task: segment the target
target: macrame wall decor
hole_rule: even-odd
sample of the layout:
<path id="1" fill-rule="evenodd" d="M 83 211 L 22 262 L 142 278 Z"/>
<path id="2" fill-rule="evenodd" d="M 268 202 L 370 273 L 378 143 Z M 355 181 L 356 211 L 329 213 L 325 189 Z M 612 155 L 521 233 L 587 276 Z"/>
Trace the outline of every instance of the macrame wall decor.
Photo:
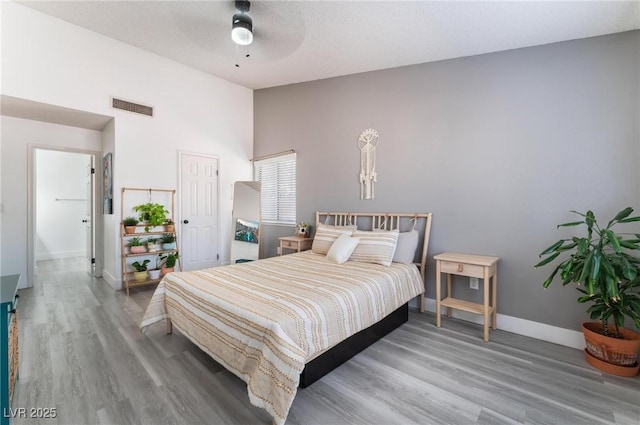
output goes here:
<path id="1" fill-rule="evenodd" d="M 361 152 L 360 159 L 360 173 L 359 177 L 361 188 L 361 199 L 374 199 L 374 183 L 377 182 L 376 163 L 376 159 L 375 150 L 378 143 L 378 132 L 375 130 L 370 128 L 363 131 L 358 138 L 358 146 Z"/>

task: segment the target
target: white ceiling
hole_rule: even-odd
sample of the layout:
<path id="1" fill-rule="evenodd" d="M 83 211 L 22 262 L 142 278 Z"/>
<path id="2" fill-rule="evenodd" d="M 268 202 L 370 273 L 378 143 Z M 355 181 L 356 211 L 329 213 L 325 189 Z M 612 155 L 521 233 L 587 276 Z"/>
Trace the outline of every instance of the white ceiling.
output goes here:
<path id="1" fill-rule="evenodd" d="M 384 1 L 252 1 L 250 14 L 254 23 L 254 42 L 249 48 L 250 58 L 244 58 L 245 48 L 237 49 L 230 38 L 231 18 L 235 11 L 233 1 L 23 1 L 19 3 L 67 21 L 247 87 L 257 89 L 388 68 L 525 47 L 626 31 L 640 28 L 640 1 L 571 1 Z"/>

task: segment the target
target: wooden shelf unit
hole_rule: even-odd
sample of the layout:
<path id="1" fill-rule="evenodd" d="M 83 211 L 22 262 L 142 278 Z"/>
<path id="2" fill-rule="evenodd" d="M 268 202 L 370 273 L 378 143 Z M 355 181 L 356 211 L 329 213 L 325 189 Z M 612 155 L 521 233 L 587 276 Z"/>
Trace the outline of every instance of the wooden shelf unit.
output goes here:
<path id="1" fill-rule="evenodd" d="M 158 256 L 164 253 L 178 253 L 178 242 L 177 227 L 172 231 L 160 231 L 153 229 L 149 232 L 126 233 L 124 224 L 121 221 L 121 228 L 120 232 L 121 236 L 121 273 L 123 285 L 129 296 L 129 289 L 158 283 L 163 279 L 149 279 L 142 281 L 137 281 L 133 279 L 133 271 L 129 271 L 129 267 L 132 262 L 126 261 L 130 258 L 134 258 L 146 257 L 151 260 L 149 265 L 153 267 Z M 137 253 L 130 253 L 126 252 L 126 247 L 129 239 L 134 237 L 147 238 L 164 235 L 169 233 L 175 237 L 176 248 L 168 250 L 163 249 L 151 252 Z M 125 193 L 128 191 L 140 191 L 152 193 L 157 191 L 171 194 L 171 207 L 164 206 L 169 212 L 169 217 L 175 218 L 175 190 L 131 188 L 123 187 L 121 194 L 121 219 L 124 218 Z M 178 256 L 176 266 L 178 270 L 182 270 L 180 257 Z M 144 228 L 146 225 L 143 223 L 136 225 L 136 228 Z"/>
<path id="2" fill-rule="evenodd" d="M 11 418 L 9 414 L 9 410 L 12 406 L 13 397 L 15 393 L 15 386 L 19 373 L 19 354 L 18 317 L 17 308 L 19 295 L 17 293 L 17 289 L 20 279 L 20 274 L 14 275 L 0 276 L 0 414 L 0 425 L 8 425 Z"/>

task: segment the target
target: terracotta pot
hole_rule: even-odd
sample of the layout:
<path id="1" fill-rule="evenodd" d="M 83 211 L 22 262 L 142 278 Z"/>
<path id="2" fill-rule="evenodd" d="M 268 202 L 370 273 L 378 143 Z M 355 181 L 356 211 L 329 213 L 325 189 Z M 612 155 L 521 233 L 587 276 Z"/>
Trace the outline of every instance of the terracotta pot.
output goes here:
<path id="1" fill-rule="evenodd" d="M 166 231 L 166 232 L 170 232 L 171 233 L 175 231 L 175 225 L 165 225 Z"/>
<path id="2" fill-rule="evenodd" d="M 145 253 L 146 251 L 146 250 L 145 246 L 131 246 L 130 249 L 130 253 L 132 254 L 136 254 Z"/>
<path id="3" fill-rule="evenodd" d="M 586 352 L 593 360 L 587 357 L 587 361 L 597 368 L 606 372 L 618 375 L 621 374 L 605 370 L 599 366 L 601 362 L 619 367 L 635 369 L 634 375 L 620 375 L 623 376 L 635 376 L 638 371 L 638 362 L 637 357 L 640 350 L 640 334 L 625 328 L 620 329 L 623 339 L 616 338 L 605 336 L 600 333 L 602 326 L 600 322 L 587 322 L 582 325 L 583 333 L 585 337 L 586 347 Z"/>
<path id="4" fill-rule="evenodd" d="M 637 375 L 640 368 L 640 364 L 636 363 L 636 367 L 630 366 L 620 366 L 605 362 L 591 355 L 587 349 L 585 349 L 585 357 L 586 361 L 594 367 L 606 373 L 619 376 L 626 377 L 633 377 Z"/>
<path id="5" fill-rule="evenodd" d="M 174 269 L 173 267 L 169 268 L 167 267 L 163 267 L 161 268 L 162 274 L 163 276 L 174 271 Z"/>
<path id="6" fill-rule="evenodd" d="M 135 234 L 136 232 L 136 226 L 125 226 L 125 233 L 128 234 Z"/>

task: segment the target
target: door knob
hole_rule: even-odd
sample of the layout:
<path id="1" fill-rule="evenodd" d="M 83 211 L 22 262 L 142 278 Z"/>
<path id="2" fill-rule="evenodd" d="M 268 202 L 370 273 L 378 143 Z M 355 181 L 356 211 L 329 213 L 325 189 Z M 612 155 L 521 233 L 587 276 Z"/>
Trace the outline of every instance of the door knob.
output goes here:
<path id="1" fill-rule="evenodd" d="M 83 219 L 82 222 L 83 223 L 88 223 L 88 220 L 87 219 Z"/>
<path id="2" fill-rule="evenodd" d="M 184 224 L 188 224 L 189 222 L 190 221 L 186 219 L 184 220 L 183 221 Z"/>

